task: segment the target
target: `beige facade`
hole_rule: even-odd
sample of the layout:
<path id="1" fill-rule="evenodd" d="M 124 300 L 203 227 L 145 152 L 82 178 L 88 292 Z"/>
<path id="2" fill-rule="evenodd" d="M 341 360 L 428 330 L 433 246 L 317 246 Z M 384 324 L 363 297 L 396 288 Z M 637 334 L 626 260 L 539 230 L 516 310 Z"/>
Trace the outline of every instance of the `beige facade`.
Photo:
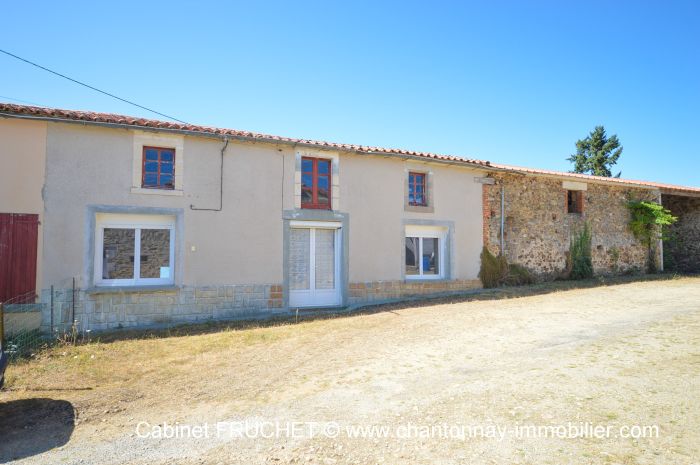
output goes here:
<path id="1" fill-rule="evenodd" d="M 662 190 L 656 187 L 575 175 L 558 175 L 436 155 L 296 140 L 150 121 L 123 122 L 120 117 L 99 115 L 85 122 L 84 115 L 67 112 L 69 121 L 47 109 L 7 107 L 35 120 L 0 118 L 0 212 L 40 214 L 37 288 L 44 303 L 43 325 L 68 325 L 74 318 L 85 328 L 102 329 L 156 325 L 226 318 L 258 318 L 291 311 L 298 306 L 342 306 L 364 304 L 423 295 L 462 292 L 479 287 L 479 256 L 484 243 L 497 253 L 501 242 L 501 219 L 505 229 L 505 256 L 544 277 L 558 277 L 562 273 L 572 231 L 589 221 L 593 230 L 593 260 L 596 273 L 626 272 L 643 268 L 646 253 L 628 231 L 625 203 L 630 198 L 658 199 Z M 302 208 L 302 177 L 304 156 L 328 160 L 330 210 Z M 142 186 L 144 147 L 165 147 L 175 155 L 172 189 L 155 189 Z M 428 204 L 409 202 L 409 172 L 422 174 Z M 315 301 L 294 287 L 299 282 L 299 269 L 325 298 Z M 566 211 L 568 190 L 582 192 L 583 211 L 575 216 Z M 117 263 L 120 270 L 133 270 L 133 278 L 126 284 L 110 275 L 110 267 Z M 133 244 L 133 249 L 113 260 L 108 255 Z M 500 194 L 505 187 L 505 215 L 501 215 Z M 106 245 L 105 237 L 120 237 L 120 243 Z M 695 189 L 669 186 L 675 192 Z M 147 280 L 137 272 L 146 269 Z M 167 245 L 160 249 L 154 238 Z M 317 269 L 323 276 L 304 270 Z M 130 232 L 115 234 L 120 227 Z M 53 300 L 47 289 L 54 286 Z"/>
<path id="2" fill-rule="evenodd" d="M 38 289 L 66 289 L 76 280 L 75 308 L 69 292 L 54 300 L 64 324 L 73 317 L 96 329 L 243 316 L 286 307 L 285 265 L 285 216 L 295 211 L 302 215 L 317 214 L 299 209 L 299 155 L 333 159 L 333 213 L 345 217 L 347 247 L 340 259 L 348 269 L 341 287 L 344 305 L 434 293 L 453 292 L 478 287 L 479 252 L 482 239 L 481 185 L 473 181 L 485 172 L 465 167 L 401 158 L 302 148 L 289 144 L 259 143 L 218 138 L 54 122 L 48 123 L 1 120 L 2 128 L 19 126 L 41 131 L 27 136 L 36 146 L 18 138 L 16 144 L 35 153 L 22 177 L 38 181 L 22 198 L 45 197 L 32 210 L 42 214 L 41 263 Z M 114 209 L 122 214 L 177 215 L 174 285 L 149 289 L 101 288 L 95 280 L 96 234 L 95 219 Z M 405 228 L 410 225 L 449 225 L 443 280 L 410 281 L 404 278 Z M 143 143 L 177 147 L 176 188 L 171 191 L 142 189 L 134 184 L 141 175 L 137 159 Z M 430 173 L 431 208 L 420 212 L 406 208 L 405 178 L 409 170 Z M 223 192 L 220 188 L 221 153 L 223 148 Z"/>
<path id="3" fill-rule="evenodd" d="M 42 288 L 42 253 L 44 204 L 42 196 L 45 177 L 47 126 L 46 122 L 3 119 L 0 123 L 0 213 L 38 214 L 39 218 L 37 254 L 37 290 Z"/>
<path id="4" fill-rule="evenodd" d="M 199 137 L 185 137 L 183 151 L 184 174 L 182 196 L 153 193 L 132 193 L 133 162 L 132 156 L 134 132 L 129 130 L 86 127 L 69 124 L 50 124 L 48 131 L 48 152 L 46 202 L 47 229 L 44 280 L 48 284 L 59 284 L 73 276 L 79 276 L 82 287 L 90 283 L 90 277 L 85 275 L 85 244 L 89 239 L 85 219 L 87 205 L 172 208 L 184 211 L 184 248 L 178 254 L 182 272 L 176 279 L 177 284 L 196 286 L 281 283 L 283 279 L 283 210 L 294 210 L 295 151 L 291 146 L 229 142 L 224 155 L 223 207 L 221 211 L 197 211 L 190 208 L 219 208 L 219 174 L 222 140 Z M 455 279 L 477 279 L 481 234 L 481 186 L 472 180 L 481 173 L 473 170 L 404 160 L 342 153 L 339 157 L 341 211 L 351 218 L 349 270 L 351 283 L 401 279 L 403 265 L 401 261 L 404 221 L 433 219 L 455 222 L 455 243 L 452 274 Z M 404 210 L 404 179 L 406 170 L 428 168 L 434 173 L 434 213 L 417 213 Z M 331 155 L 317 150 L 318 157 Z"/>

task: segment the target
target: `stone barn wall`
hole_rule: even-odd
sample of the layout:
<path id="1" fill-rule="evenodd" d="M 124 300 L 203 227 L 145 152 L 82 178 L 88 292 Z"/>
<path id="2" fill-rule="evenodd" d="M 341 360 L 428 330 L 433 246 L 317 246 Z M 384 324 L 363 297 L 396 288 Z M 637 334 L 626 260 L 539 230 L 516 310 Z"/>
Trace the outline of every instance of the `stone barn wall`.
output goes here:
<path id="1" fill-rule="evenodd" d="M 508 173 L 493 175 L 498 182 L 494 185 L 485 185 L 484 215 L 486 244 L 493 253 L 499 253 L 501 185 L 505 187 L 505 253 L 510 263 L 519 263 L 541 279 L 554 279 L 564 275 L 566 268 L 566 256 L 569 249 L 571 235 L 582 227 L 586 221 L 592 226 L 592 259 L 595 274 L 613 274 L 643 271 L 646 267 L 647 251 L 633 236 L 628 227 L 630 215 L 625 203 L 630 199 L 641 199 L 658 201 L 658 192 L 643 189 L 613 186 L 587 182 L 587 190 L 583 194 L 583 214 L 566 213 L 566 192 L 561 179 Z"/>
<path id="2" fill-rule="evenodd" d="M 665 268 L 669 271 L 689 272 L 696 273 L 700 272 L 700 197 L 690 197 L 671 195 L 662 195 L 662 204 L 679 218 L 678 222 L 669 228 L 670 239 L 664 244 L 664 260 Z"/>

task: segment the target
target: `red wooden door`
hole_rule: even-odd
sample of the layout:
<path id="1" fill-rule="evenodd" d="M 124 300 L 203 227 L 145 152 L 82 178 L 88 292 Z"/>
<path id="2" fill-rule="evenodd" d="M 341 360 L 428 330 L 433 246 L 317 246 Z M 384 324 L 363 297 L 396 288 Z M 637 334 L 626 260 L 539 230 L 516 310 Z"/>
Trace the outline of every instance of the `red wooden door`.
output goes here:
<path id="1" fill-rule="evenodd" d="M 0 213 L 0 302 L 12 300 L 17 303 L 34 302 L 34 296 L 36 289 L 36 274 L 38 227 L 38 214 L 22 214 Z"/>

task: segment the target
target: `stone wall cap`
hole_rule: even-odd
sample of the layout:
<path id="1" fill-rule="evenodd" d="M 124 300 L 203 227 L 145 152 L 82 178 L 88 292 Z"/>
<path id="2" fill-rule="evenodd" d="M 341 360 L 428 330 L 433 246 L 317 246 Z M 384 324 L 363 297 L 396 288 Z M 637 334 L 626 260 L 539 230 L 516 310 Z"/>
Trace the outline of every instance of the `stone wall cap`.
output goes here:
<path id="1" fill-rule="evenodd" d="M 85 289 L 85 293 L 90 294 L 96 294 L 137 293 L 159 292 L 176 291 L 180 290 L 181 286 L 173 285 L 148 285 L 144 286 L 98 286 Z"/>

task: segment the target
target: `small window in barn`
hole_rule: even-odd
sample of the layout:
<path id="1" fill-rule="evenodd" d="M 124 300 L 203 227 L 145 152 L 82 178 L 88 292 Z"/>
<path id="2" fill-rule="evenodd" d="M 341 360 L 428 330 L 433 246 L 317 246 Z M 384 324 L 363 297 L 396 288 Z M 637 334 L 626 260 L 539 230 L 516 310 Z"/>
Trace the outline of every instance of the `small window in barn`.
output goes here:
<path id="1" fill-rule="evenodd" d="M 301 207 L 309 209 L 331 209 L 331 160 L 317 158 L 303 157 L 301 169 Z"/>
<path id="2" fill-rule="evenodd" d="M 142 172 L 142 188 L 168 189 L 174 189 L 175 149 L 143 146 Z"/>
<path id="3" fill-rule="evenodd" d="M 95 283 L 103 286 L 130 285 L 173 284 L 174 243 L 174 218 L 167 216 L 156 216 L 99 214 L 96 220 L 95 253 Z"/>
<path id="4" fill-rule="evenodd" d="M 583 213 L 583 191 L 569 190 L 567 192 L 567 213 L 575 213 L 579 214 Z"/>
<path id="5" fill-rule="evenodd" d="M 409 172 L 408 187 L 408 201 L 410 206 L 427 206 L 427 190 L 426 175 L 425 173 Z"/>

